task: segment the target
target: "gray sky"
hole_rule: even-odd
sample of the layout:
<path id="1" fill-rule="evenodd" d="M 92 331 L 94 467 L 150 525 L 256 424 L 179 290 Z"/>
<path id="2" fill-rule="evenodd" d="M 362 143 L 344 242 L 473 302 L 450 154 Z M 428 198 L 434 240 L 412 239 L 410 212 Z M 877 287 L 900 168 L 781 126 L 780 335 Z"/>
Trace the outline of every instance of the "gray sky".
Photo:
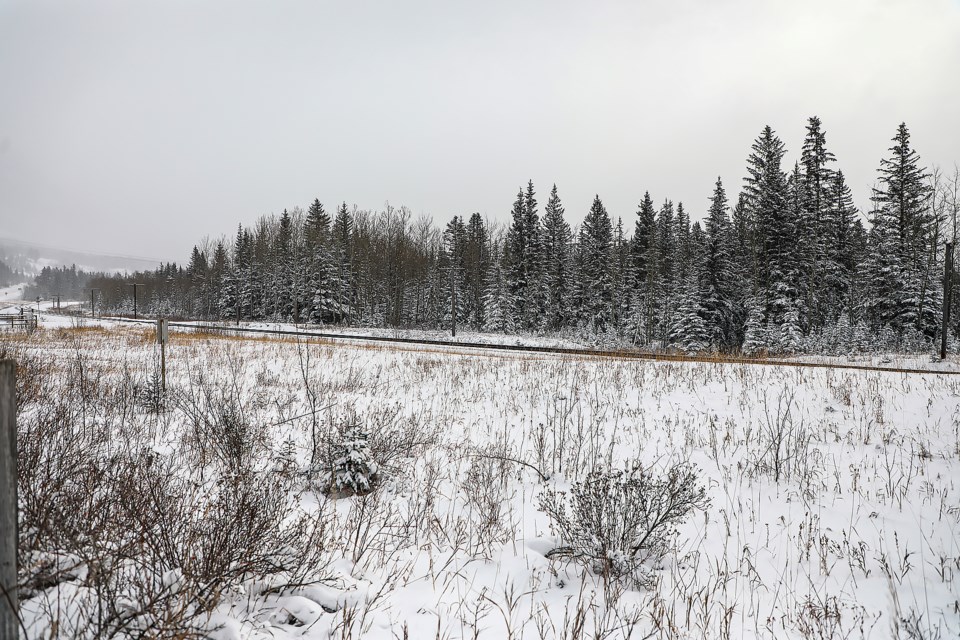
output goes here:
<path id="1" fill-rule="evenodd" d="M 232 235 L 237 223 L 319 199 L 330 209 L 342 199 L 366 209 L 401 204 L 443 223 L 453 215 L 477 211 L 505 221 L 517 189 L 532 177 L 542 205 L 555 181 L 572 223 L 580 222 L 597 192 L 611 213 L 631 225 L 642 194 L 682 201 L 695 219 L 702 217 L 717 174 L 722 176 L 732 200 L 740 187 L 749 146 L 764 124 L 771 124 L 787 145 L 790 165 L 798 155 L 807 116 L 817 114 L 859 204 L 865 207 L 876 169 L 900 121 L 906 121 L 923 161 L 951 168 L 960 155 L 960 0 L 833 0 L 562 2 L 137 2 L 0 0 L 0 235 L 64 247 L 181 260 L 200 236 Z"/>

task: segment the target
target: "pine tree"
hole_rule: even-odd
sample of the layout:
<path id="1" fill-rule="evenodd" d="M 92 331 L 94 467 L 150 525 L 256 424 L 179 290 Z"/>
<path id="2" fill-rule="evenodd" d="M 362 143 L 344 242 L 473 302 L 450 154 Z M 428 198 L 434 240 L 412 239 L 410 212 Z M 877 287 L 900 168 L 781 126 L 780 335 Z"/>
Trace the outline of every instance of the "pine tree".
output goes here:
<path id="1" fill-rule="evenodd" d="M 540 284 L 542 269 L 541 230 L 537 208 L 537 203 L 533 183 L 530 179 L 525 192 L 523 206 L 524 225 L 526 230 L 527 236 L 526 254 L 524 258 L 526 275 L 525 279 L 528 284 L 527 294 L 528 298 L 523 319 L 524 328 L 531 329 L 539 326 L 544 315 L 545 305 Z"/>
<path id="2" fill-rule="evenodd" d="M 505 260 L 504 269 L 506 278 L 507 290 L 510 300 L 510 310 L 512 324 L 522 326 L 532 304 L 530 300 L 529 246 L 530 241 L 522 188 L 518 193 L 511 212 L 511 224 L 506 234 Z"/>
<path id="3" fill-rule="evenodd" d="M 462 325 L 467 319 L 469 314 L 469 290 L 466 284 L 466 270 L 467 228 L 460 216 L 454 216 L 447 226 L 443 236 L 443 249 L 440 255 L 439 266 L 445 278 L 445 283 L 443 290 L 444 325 L 449 326 L 454 286 L 456 288 L 457 298 L 456 319 L 458 324 Z"/>
<path id="4" fill-rule="evenodd" d="M 503 264 L 507 261 L 503 255 L 503 247 L 498 243 L 491 243 L 491 265 L 488 271 L 484 289 L 484 329 L 504 333 L 510 333 L 516 330 L 513 322 L 512 303 L 509 291 L 509 285 Z"/>
<path id="5" fill-rule="evenodd" d="M 580 230 L 579 248 L 581 255 L 581 280 L 579 284 L 581 291 L 581 315 L 587 327 L 599 332 L 604 331 L 611 320 L 612 284 L 611 271 L 611 257 L 613 234 L 610 218 L 597 194 Z"/>
<path id="6" fill-rule="evenodd" d="M 720 178 L 718 176 L 705 223 L 704 268 L 702 274 L 703 310 L 706 324 L 711 336 L 711 345 L 721 349 L 732 349 L 737 341 L 734 313 L 734 280 L 731 256 L 731 228 L 727 213 L 728 204 L 726 194 Z"/>
<path id="7" fill-rule="evenodd" d="M 879 171 L 879 187 L 874 189 L 871 238 L 867 268 L 870 290 L 867 307 L 876 331 L 885 326 L 901 337 L 908 328 L 931 337 L 936 333 L 940 294 L 936 285 L 936 247 L 933 241 L 937 221 L 927 207 L 931 190 L 927 182 L 928 175 L 919 164 L 919 156 L 909 145 L 909 133 L 905 124 L 901 124 L 895 136 L 890 158 L 882 159 Z"/>
<path id="8" fill-rule="evenodd" d="M 684 279 L 680 288 L 677 312 L 669 337 L 669 342 L 677 348 L 686 353 L 691 354 L 702 352 L 709 350 L 712 339 L 711 333 L 703 317 L 703 308 L 701 304 L 702 293 L 700 289 L 700 274 L 692 268 Z"/>
<path id="9" fill-rule="evenodd" d="M 764 353 L 770 350 L 774 343 L 771 334 L 768 323 L 765 318 L 764 305 L 760 299 L 751 299 L 746 306 L 748 310 L 742 349 L 746 355 L 756 355 Z"/>
<path id="10" fill-rule="evenodd" d="M 229 258 L 225 243 L 222 239 L 217 242 L 210 265 L 211 294 L 208 303 L 208 317 L 216 311 L 217 320 L 222 318 L 223 306 L 221 302 L 222 295 L 227 283 L 226 281 L 229 274 Z"/>
<path id="11" fill-rule="evenodd" d="M 682 283 L 686 279 L 688 272 L 693 266 L 693 252 L 690 237 L 690 221 L 682 202 L 678 202 L 674 219 L 674 230 L 673 234 L 676 253 L 675 276 L 678 283 Z"/>
<path id="12" fill-rule="evenodd" d="M 303 232 L 305 249 L 303 258 L 301 262 L 304 273 L 303 291 L 299 296 L 305 303 L 307 317 L 314 323 L 327 323 L 335 321 L 339 315 L 335 297 L 335 293 L 339 285 L 331 249 L 331 222 L 320 201 L 316 198 L 309 208 L 305 219 Z"/>
<path id="13" fill-rule="evenodd" d="M 800 198 L 801 202 L 797 233 L 798 249 L 802 254 L 800 277 L 805 284 L 804 288 L 806 295 L 805 308 L 811 326 L 818 327 L 835 320 L 839 311 L 837 304 L 838 293 L 832 251 L 832 239 L 836 229 L 832 192 L 836 175 L 828 165 L 835 161 L 834 155 L 826 149 L 826 136 L 819 118 L 814 116 L 808 119 L 807 131 L 801 152 Z"/>
<path id="14" fill-rule="evenodd" d="M 274 318 L 279 321 L 288 320 L 293 316 L 293 286 L 294 274 L 299 265 L 294 265 L 294 255 L 293 226 L 292 219 L 288 211 L 284 210 L 280 218 L 270 261 L 271 270 L 273 274 L 271 287 L 273 294 L 272 310 Z"/>
<path id="15" fill-rule="evenodd" d="M 672 201 L 666 200 L 660 210 L 656 222 L 656 242 L 657 264 L 654 307 L 656 312 L 657 337 L 665 343 L 669 341 L 669 330 L 672 325 L 677 302 L 675 296 L 677 287 L 676 274 L 677 259 L 676 234 L 674 215 L 674 209 Z"/>
<path id="16" fill-rule="evenodd" d="M 835 322 L 845 308 L 849 311 L 851 303 L 850 297 L 855 273 L 859 262 L 857 254 L 855 237 L 857 233 L 857 212 L 850 189 L 847 185 L 842 171 L 837 171 L 832 176 L 828 189 L 828 194 L 830 199 L 826 221 L 828 225 L 823 234 L 825 267 L 823 272 L 825 305 L 827 311 L 826 322 Z"/>
<path id="17" fill-rule="evenodd" d="M 564 217 L 565 212 L 554 183 L 545 209 L 542 238 L 543 272 L 543 283 L 546 314 L 545 327 L 551 330 L 557 330 L 567 325 L 572 320 L 569 308 L 569 301 L 571 284 L 571 229 Z"/>
<path id="18" fill-rule="evenodd" d="M 630 318 L 628 329 L 635 343 L 649 344 L 653 337 L 656 324 L 655 315 L 657 295 L 656 287 L 658 262 L 657 255 L 656 211 L 650 193 L 646 192 L 638 209 L 631 249 L 634 294 L 631 301 Z"/>
<path id="19" fill-rule="evenodd" d="M 611 254 L 611 278 L 612 294 L 611 311 L 613 327 L 618 333 L 626 323 L 629 312 L 632 292 L 631 283 L 630 245 L 625 236 L 622 219 L 618 217 L 613 236 L 613 242 Z"/>
<path id="20" fill-rule="evenodd" d="M 790 290 L 793 252 L 793 229 L 788 218 L 787 200 L 788 196 L 787 179 L 780 167 L 786 148 L 770 127 L 766 126 L 754 143 L 749 157 L 744 189 L 744 214 L 749 223 L 750 242 L 752 247 L 755 295 L 763 307 L 764 321 L 779 322 L 786 308 L 795 303 L 796 292 Z"/>
<path id="21" fill-rule="evenodd" d="M 472 325 L 479 330 L 484 326 L 484 308 L 483 299 L 484 287 L 489 267 L 489 240 L 486 226 L 480 214 L 476 212 L 471 215 L 467 228 L 467 238 L 464 258 L 465 278 L 465 287 L 464 296 L 468 316 Z"/>
<path id="22" fill-rule="evenodd" d="M 354 301 L 354 264 L 353 247 L 354 217 L 344 201 L 337 211 L 332 230 L 332 252 L 334 270 L 336 274 L 336 290 L 334 295 L 336 302 L 337 313 L 341 320 L 348 320 L 353 317 Z"/>

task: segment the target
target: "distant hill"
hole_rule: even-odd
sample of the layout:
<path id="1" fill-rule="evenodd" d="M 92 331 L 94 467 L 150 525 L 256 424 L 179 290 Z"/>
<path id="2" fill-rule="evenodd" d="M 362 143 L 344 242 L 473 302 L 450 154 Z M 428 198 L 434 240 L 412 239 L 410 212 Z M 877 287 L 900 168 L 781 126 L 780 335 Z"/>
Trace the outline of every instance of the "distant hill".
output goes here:
<path id="1" fill-rule="evenodd" d="M 8 264 L 1 260 L 0 261 L 0 287 L 6 287 L 10 285 L 22 283 L 25 279 L 24 274 L 11 268 Z"/>
<path id="2" fill-rule="evenodd" d="M 21 272 L 30 279 L 35 276 L 46 266 L 68 266 L 75 265 L 80 269 L 90 272 L 99 271 L 113 273 L 128 271 L 153 270 L 160 264 L 159 260 L 119 255 L 104 254 L 52 247 L 13 239 L 0 238 L 0 260 L 13 271 Z"/>

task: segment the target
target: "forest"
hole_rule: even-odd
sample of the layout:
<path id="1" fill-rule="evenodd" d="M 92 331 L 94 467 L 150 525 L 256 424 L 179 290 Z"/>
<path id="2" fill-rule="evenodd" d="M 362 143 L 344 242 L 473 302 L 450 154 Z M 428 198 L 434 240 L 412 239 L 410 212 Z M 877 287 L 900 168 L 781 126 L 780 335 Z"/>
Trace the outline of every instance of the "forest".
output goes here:
<path id="1" fill-rule="evenodd" d="M 92 291 L 98 313 L 131 313 L 136 289 L 140 314 L 219 321 L 274 321 L 367 327 L 439 329 L 450 327 L 453 313 L 459 326 L 490 333 L 567 335 L 581 340 L 687 352 L 798 353 L 838 353 L 895 350 L 917 352 L 929 349 L 940 335 L 946 243 L 955 240 L 960 199 L 960 168 L 951 175 L 923 166 L 905 123 L 898 126 L 887 156 L 880 160 L 869 212 L 859 212 L 818 117 L 810 117 L 797 163 L 785 167 L 786 146 L 769 125 L 751 145 L 742 186 L 734 197 L 718 178 L 704 212 L 644 193 L 633 219 L 612 218 L 597 194 L 581 225 L 572 227 L 555 184 L 542 207 L 532 180 L 518 190 L 506 225 L 493 224 L 478 213 L 454 216 L 440 229 L 429 216 L 414 218 L 406 207 L 369 211 L 341 204 L 330 211 L 319 201 L 259 218 L 253 226 L 239 225 L 234 237 L 195 244 L 187 265 L 163 264 L 153 271 L 124 274 L 87 273 L 73 268 L 45 268 L 28 291 L 28 299 L 55 295 L 89 301 Z M 960 332 L 960 313 L 951 314 L 950 345 Z"/>

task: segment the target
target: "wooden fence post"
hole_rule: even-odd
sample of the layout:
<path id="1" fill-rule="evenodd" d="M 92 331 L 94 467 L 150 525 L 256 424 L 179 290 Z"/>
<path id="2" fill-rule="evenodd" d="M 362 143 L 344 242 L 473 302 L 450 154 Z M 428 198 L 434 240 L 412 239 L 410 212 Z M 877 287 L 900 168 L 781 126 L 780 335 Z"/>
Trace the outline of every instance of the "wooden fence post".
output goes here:
<path id="1" fill-rule="evenodd" d="M 16 363 L 12 360 L 1 360 L 0 365 L 0 638 L 17 639 L 20 626 L 18 613 L 19 609 L 17 591 L 17 559 L 18 537 L 17 495 L 16 394 Z"/>

